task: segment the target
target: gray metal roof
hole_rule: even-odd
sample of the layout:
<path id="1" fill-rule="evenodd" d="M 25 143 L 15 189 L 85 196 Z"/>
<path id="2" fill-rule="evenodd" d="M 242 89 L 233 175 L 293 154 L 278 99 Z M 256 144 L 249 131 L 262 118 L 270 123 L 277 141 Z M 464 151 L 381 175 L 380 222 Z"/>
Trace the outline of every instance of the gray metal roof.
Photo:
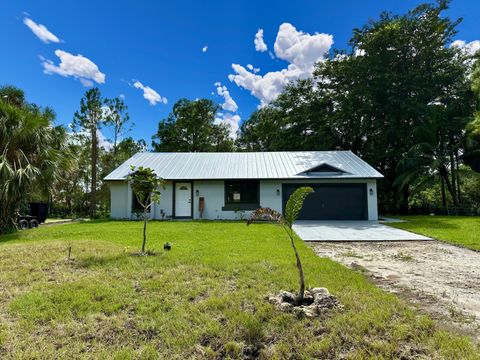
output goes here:
<path id="1" fill-rule="evenodd" d="M 153 153 L 147 152 L 137 153 L 107 176 L 104 180 L 124 180 L 131 171 L 130 166 L 140 166 L 152 168 L 157 175 L 167 180 L 233 179 L 322 179 L 355 178 L 383 178 L 381 174 L 368 164 L 350 151 L 313 151 L 309 152 L 240 152 L 218 153 Z M 340 170 L 337 172 L 307 172 L 323 164 Z"/>

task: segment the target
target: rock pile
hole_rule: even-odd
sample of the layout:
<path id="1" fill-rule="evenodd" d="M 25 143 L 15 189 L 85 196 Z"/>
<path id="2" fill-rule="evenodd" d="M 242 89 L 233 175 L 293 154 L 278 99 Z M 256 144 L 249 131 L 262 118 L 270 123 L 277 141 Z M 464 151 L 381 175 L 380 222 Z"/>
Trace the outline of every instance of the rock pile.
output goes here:
<path id="1" fill-rule="evenodd" d="M 296 294 L 286 291 L 281 291 L 277 296 L 268 296 L 268 301 L 281 311 L 292 313 L 300 317 L 307 316 L 305 317 L 312 318 L 317 317 L 328 312 L 333 309 L 342 309 L 343 307 L 335 296 L 330 294 L 327 288 L 318 287 L 305 291 L 303 301 L 300 305 L 296 303 Z"/>

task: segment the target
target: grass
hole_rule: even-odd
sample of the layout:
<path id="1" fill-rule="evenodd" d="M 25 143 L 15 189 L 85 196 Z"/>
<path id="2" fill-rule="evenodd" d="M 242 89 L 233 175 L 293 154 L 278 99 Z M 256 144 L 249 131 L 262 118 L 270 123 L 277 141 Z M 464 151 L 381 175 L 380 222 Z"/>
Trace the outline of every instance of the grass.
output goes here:
<path id="1" fill-rule="evenodd" d="M 408 222 L 396 223 L 389 223 L 388 225 L 403 229 L 427 236 L 449 243 L 466 247 L 470 249 L 480 251 L 480 217 L 446 216 L 403 216 L 402 218 Z"/>
<path id="2" fill-rule="evenodd" d="M 264 300 L 265 295 L 284 289 L 297 289 L 297 277 L 293 253 L 283 231 L 273 224 L 256 224 L 249 227 L 237 222 L 151 222 L 148 229 L 149 237 L 148 248 L 157 252 L 156 256 L 141 257 L 132 255 L 141 245 L 141 224 L 137 222 L 89 222 L 45 227 L 0 237 L 0 358 L 34 358 L 175 359 L 243 359 L 248 358 L 287 359 L 340 358 L 345 359 L 398 358 L 478 359 L 479 348 L 468 338 L 442 330 L 427 316 L 418 313 L 396 297 L 377 288 L 362 275 L 330 260 L 317 257 L 306 245 L 298 241 L 299 252 L 304 260 L 307 285 L 324 286 L 339 298 L 345 309 L 322 319 L 298 319 L 292 315 L 279 312 Z M 65 261 L 70 243 L 73 247 L 74 261 Z M 167 240 L 174 246 L 170 252 L 163 251 L 163 245 Z"/>
<path id="3" fill-rule="evenodd" d="M 393 258 L 398 260 L 406 262 L 410 262 L 414 260 L 414 257 L 410 254 L 401 251 L 393 255 Z"/>

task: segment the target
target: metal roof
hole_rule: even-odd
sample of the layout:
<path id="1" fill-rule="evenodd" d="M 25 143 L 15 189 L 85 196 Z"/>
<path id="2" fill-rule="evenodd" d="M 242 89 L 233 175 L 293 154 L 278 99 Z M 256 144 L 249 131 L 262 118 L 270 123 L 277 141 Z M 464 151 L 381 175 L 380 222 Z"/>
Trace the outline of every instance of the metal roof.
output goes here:
<path id="1" fill-rule="evenodd" d="M 240 152 L 218 153 L 155 153 L 145 152 L 137 153 L 108 175 L 104 180 L 124 180 L 131 171 L 130 166 L 140 166 L 152 168 L 157 175 L 167 180 L 233 179 L 330 179 L 353 178 L 383 178 L 381 174 L 368 164 L 350 151 L 304 151 L 300 152 Z M 338 172 L 308 172 L 308 170 L 317 168 L 323 164 L 338 169 Z"/>

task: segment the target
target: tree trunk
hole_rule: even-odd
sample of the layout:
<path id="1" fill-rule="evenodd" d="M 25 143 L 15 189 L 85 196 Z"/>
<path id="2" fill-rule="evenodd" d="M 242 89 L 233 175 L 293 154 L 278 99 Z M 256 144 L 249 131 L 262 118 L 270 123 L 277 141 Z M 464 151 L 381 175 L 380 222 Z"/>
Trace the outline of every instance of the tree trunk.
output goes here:
<path id="1" fill-rule="evenodd" d="M 147 218 L 147 208 L 145 208 L 144 211 L 144 219 L 143 234 L 142 251 L 142 255 L 145 255 L 146 240 L 146 236 Z"/>
<path id="2" fill-rule="evenodd" d="M 451 180 L 452 194 L 452 198 L 454 198 L 454 203 L 457 203 L 458 201 L 457 191 L 456 180 L 456 169 L 454 157 L 453 152 L 450 155 L 450 162 Z"/>
<path id="3" fill-rule="evenodd" d="M 457 178 L 456 180 L 457 186 L 457 190 L 458 202 L 460 203 L 462 202 L 461 195 L 460 181 L 459 168 L 459 162 L 458 149 L 455 154 L 456 170 L 456 174 Z"/>
<path id="4" fill-rule="evenodd" d="M 92 121 L 91 132 L 91 162 L 92 170 L 91 184 L 90 205 L 90 218 L 96 218 L 96 199 L 97 177 L 97 131 L 96 122 Z"/>
<path id="5" fill-rule="evenodd" d="M 408 214 L 408 209 L 409 189 L 408 185 L 403 188 L 402 193 L 401 212 L 403 214 Z"/>
<path id="6" fill-rule="evenodd" d="M 295 245 L 293 236 L 292 231 L 290 228 L 288 233 L 290 238 L 292 247 L 294 251 L 296 259 L 296 265 L 298 270 L 299 276 L 299 288 L 300 286 L 299 292 L 297 296 L 296 302 L 300 305 L 303 301 L 304 297 L 305 285 L 303 268 L 301 262 L 297 249 Z"/>
<path id="7" fill-rule="evenodd" d="M 444 177 L 440 177 L 441 187 L 442 205 L 443 208 L 446 208 L 446 201 L 445 184 L 443 178 Z"/>
<path id="8" fill-rule="evenodd" d="M 445 167 L 442 167 L 439 172 L 443 179 L 447 189 L 450 194 L 452 198 L 453 203 L 456 207 L 458 204 L 458 203 L 452 187 L 452 185 L 449 180 L 448 171 Z"/>
<path id="9" fill-rule="evenodd" d="M 118 135 L 119 131 L 117 125 L 115 125 L 114 134 L 114 143 L 113 148 L 114 170 L 117 166 L 117 147 Z"/>

